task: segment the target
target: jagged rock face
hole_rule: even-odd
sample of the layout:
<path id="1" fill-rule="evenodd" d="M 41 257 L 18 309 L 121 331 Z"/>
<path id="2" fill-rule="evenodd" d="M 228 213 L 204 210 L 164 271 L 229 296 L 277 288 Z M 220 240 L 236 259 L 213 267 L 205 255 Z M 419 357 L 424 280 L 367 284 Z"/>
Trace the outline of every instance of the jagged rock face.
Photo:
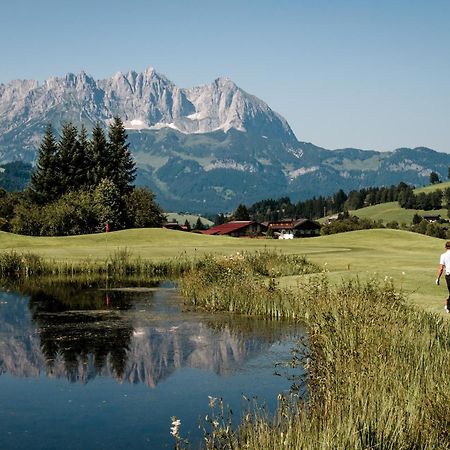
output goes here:
<path id="1" fill-rule="evenodd" d="M 24 142 L 25 146 L 36 146 L 40 139 L 42 126 L 51 121 L 57 128 L 62 122 L 70 120 L 76 123 L 82 122 L 89 126 L 98 121 L 105 124 L 115 116 L 120 116 L 124 121 L 127 128 L 139 130 L 146 129 L 159 129 L 167 127 L 186 133 L 206 133 L 219 130 L 227 131 L 232 128 L 242 131 L 257 131 L 264 128 L 267 134 L 291 141 L 295 138 L 287 122 L 260 100 L 248 94 L 227 79 L 218 79 L 209 85 L 182 90 L 164 76 L 150 68 L 142 73 L 130 72 L 126 74 L 118 73 L 111 78 L 97 81 L 83 72 L 77 75 L 69 74 L 61 78 L 50 78 L 40 85 L 37 81 L 16 80 L 6 85 L 0 85 L 0 135 L 6 135 L 13 132 L 20 133 L 23 128 L 40 125 Z"/>
<path id="2" fill-rule="evenodd" d="M 445 180 L 450 163 L 450 155 L 424 148 L 404 149 L 388 152 L 365 151 L 351 148 L 331 151 L 297 140 L 286 121 L 261 100 L 245 92 L 228 79 L 220 77 L 208 85 L 185 89 L 180 88 L 150 67 L 142 73 L 118 73 L 110 78 L 98 81 L 84 73 L 49 79 L 42 83 L 16 80 L 0 87 L 0 164 L 18 160 L 33 162 L 47 124 L 51 123 L 58 130 L 64 122 L 71 121 L 78 126 L 85 124 L 89 130 L 97 121 L 106 126 L 114 116 L 120 116 L 128 129 L 130 147 L 138 166 L 137 184 L 150 187 L 157 194 L 157 199 L 166 210 L 210 213 L 233 211 L 239 203 L 250 204 L 265 198 L 274 198 L 288 195 L 295 201 L 321 195 L 330 195 L 341 189 L 347 191 L 364 187 L 396 184 L 402 181 L 416 185 L 426 184 L 432 170 Z"/>

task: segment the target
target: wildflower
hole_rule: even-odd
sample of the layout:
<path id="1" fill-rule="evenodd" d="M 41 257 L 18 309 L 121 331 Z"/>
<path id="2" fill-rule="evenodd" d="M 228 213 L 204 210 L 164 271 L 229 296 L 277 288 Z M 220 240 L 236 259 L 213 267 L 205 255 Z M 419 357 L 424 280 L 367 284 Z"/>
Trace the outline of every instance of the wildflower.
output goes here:
<path id="1" fill-rule="evenodd" d="M 179 429 L 181 425 L 181 421 L 174 416 L 174 417 L 171 418 L 172 422 L 170 432 L 171 435 L 178 438 L 179 436 Z"/>
<path id="2" fill-rule="evenodd" d="M 402 274 L 403 276 L 407 274 L 403 271 Z"/>
<path id="3" fill-rule="evenodd" d="M 210 396 L 208 396 L 209 402 L 209 406 L 210 408 L 214 408 L 215 404 L 215 403 L 217 400 L 217 398 Z"/>

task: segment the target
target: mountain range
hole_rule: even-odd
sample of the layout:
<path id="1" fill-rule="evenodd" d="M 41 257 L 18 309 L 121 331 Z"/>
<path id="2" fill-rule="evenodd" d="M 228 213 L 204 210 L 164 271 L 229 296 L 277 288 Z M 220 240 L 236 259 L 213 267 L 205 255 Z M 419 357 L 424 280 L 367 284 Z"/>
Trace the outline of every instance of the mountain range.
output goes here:
<path id="1" fill-rule="evenodd" d="M 48 79 L 42 83 L 32 80 L 16 80 L 0 85 L 0 164 L 18 160 L 33 162 L 46 126 L 49 122 L 59 131 L 64 122 L 71 121 L 79 127 L 82 122 L 90 130 L 97 121 L 106 127 L 113 116 L 121 117 L 128 131 L 129 141 L 138 166 L 137 184 L 151 187 L 164 208 L 178 211 L 215 212 L 233 210 L 240 202 L 249 204 L 262 199 L 287 195 L 296 200 L 331 194 L 340 189 L 349 190 L 369 186 L 396 184 L 403 181 L 416 185 L 426 184 L 432 171 L 445 178 L 450 164 L 450 155 L 425 148 L 401 148 L 388 153 L 348 148 L 329 150 L 298 140 L 286 120 L 261 100 L 243 90 L 227 78 L 219 78 L 207 85 L 185 89 L 179 87 L 151 67 L 141 73 L 118 73 L 108 79 L 96 80 L 83 72 Z"/>

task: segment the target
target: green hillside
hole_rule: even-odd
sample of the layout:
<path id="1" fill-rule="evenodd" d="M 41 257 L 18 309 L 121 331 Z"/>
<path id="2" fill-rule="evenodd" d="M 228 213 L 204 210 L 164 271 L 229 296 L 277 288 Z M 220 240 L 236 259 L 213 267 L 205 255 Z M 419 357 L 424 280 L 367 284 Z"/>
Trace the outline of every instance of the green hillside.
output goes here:
<path id="1" fill-rule="evenodd" d="M 440 253 L 442 252 L 444 241 L 415 233 L 388 229 L 366 230 L 327 236 L 289 241 L 258 239 L 241 239 L 226 237 L 210 236 L 159 229 L 136 229 L 109 233 L 68 237 L 29 237 L 0 232 L 0 250 L 36 253 L 48 259 L 74 261 L 104 259 L 118 249 L 128 249 L 134 256 L 154 260 L 159 260 L 183 256 L 188 257 L 208 253 L 230 254 L 235 252 L 273 249 L 288 253 L 307 254 L 311 260 L 325 267 L 332 282 L 350 276 L 358 276 L 362 279 L 370 277 L 392 277 L 397 286 L 403 288 L 414 302 L 432 311 L 441 312 L 443 301 L 447 294 L 447 288 L 435 286 L 434 281 Z M 296 285 L 297 281 L 296 277 L 287 277 L 281 281 L 287 285 Z"/>
<path id="2" fill-rule="evenodd" d="M 375 220 L 381 220 L 385 224 L 389 222 L 396 221 L 400 224 L 404 221 L 408 226 L 411 222 L 413 217 L 416 212 L 421 216 L 429 214 L 440 214 L 442 218 L 447 218 L 447 209 L 434 210 L 430 211 L 401 208 L 397 202 L 389 202 L 350 211 L 350 214 L 363 218 L 369 218 Z M 414 190 L 414 194 L 425 193 L 429 193 L 439 189 L 443 191 L 447 188 L 450 188 L 450 180 L 449 182 L 439 183 L 418 188 Z"/>
<path id="3" fill-rule="evenodd" d="M 175 221 L 179 223 L 180 225 L 184 225 L 184 224 L 187 219 L 191 226 L 192 227 L 194 227 L 199 217 L 204 225 L 206 225 L 210 227 L 214 225 L 215 224 L 211 221 L 201 216 L 196 215 L 192 214 L 182 214 L 170 212 L 169 213 L 165 213 L 169 222 Z"/>
<path id="4" fill-rule="evenodd" d="M 409 209 L 401 208 L 397 202 L 390 202 L 388 203 L 380 204 L 367 207 L 356 210 L 350 211 L 350 214 L 363 218 L 369 218 L 375 220 L 381 220 L 385 224 L 389 222 L 396 221 L 400 224 L 404 221 L 407 225 L 411 224 L 414 214 L 417 213 L 422 216 L 429 214 L 440 214 L 442 218 L 447 218 L 447 210 L 445 209 L 429 211 Z"/>
<path id="5" fill-rule="evenodd" d="M 415 194 L 432 192 L 438 189 L 442 190 L 443 191 L 448 188 L 450 188 L 450 180 L 446 182 L 438 183 L 426 186 L 421 187 L 414 190 Z"/>

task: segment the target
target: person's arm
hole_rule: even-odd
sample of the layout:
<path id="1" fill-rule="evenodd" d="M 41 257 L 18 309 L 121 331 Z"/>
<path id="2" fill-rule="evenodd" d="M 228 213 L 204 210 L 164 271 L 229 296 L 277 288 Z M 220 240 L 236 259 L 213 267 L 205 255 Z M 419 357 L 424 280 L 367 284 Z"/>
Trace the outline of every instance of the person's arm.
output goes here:
<path id="1" fill-rule="evenodd" d="M 439 285 L 440 278 L 444 270 L 445 266 L 444 264 L 440 264 L 438 270 L 436 281 L 436 284 Z"/>

